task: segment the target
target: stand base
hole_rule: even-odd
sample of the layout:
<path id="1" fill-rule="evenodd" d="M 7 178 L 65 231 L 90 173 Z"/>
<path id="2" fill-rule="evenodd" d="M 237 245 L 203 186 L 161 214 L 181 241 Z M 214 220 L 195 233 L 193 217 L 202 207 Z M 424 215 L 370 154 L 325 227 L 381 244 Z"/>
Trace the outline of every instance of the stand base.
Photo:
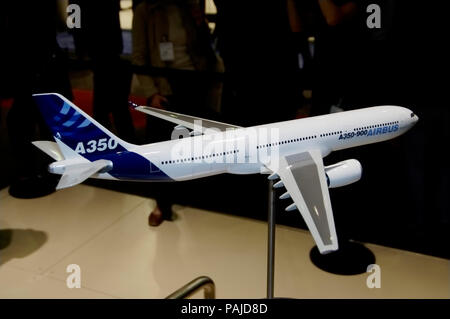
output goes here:
<path id="1" fill-rule="evenodd" d="M 52 176 L 48 174 L 43 174 L 30 177 L 22 178 L 15 181 L 11 184 L 9 190 L 9 194 L 13 197 L 23 199 L 29 199 L 42 197 L 53 193 L 58 183 L 58 179 L 56 176 Z"/>
<path id="2" fill-rule="evenodd" d="M 375 255 L 368 248 L 361 244 L 355 242 L 347 241 L 340 244 L 339 250 L 325 255 L 320 254 L 320 253 L 316 246 L 310 251 L 310 258 L 313 264 L 320 269 L 330 273 L 341 275 L 354 275 L 366 273 L 368 265 L 375 264 Z"/>

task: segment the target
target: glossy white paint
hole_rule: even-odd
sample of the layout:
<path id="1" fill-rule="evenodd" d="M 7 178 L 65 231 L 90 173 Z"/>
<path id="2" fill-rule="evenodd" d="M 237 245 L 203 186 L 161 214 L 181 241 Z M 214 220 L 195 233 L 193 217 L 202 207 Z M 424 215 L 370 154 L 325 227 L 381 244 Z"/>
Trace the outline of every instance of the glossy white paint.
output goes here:
<path id="1" fill-rule="evenodd" d="M 313 117 L 232 130 L 232 137 L 225 132 L 197 136 L 140 146 L 136 146 L 129 150 L 144 156 L 171 178 L 178 181 L 199 178 L 223 173 L 244 174 L 260 173 L 271 156 L 277 154 L 276 158 L 314 149 L 320 150 L 323 158 L 333 151 L 389 140 L 396 137 L 407 131 L 418 121 L 418 117 L 407 108 L 396 106 L 379 106 Z M 265 137 L 267 132 L 276 132 L 278 136 L 269 141 Z M 231 152 L 238 152 L 212 157 L 198 158 L 204 156 L 209 156 L 214 153 Z M 97 178 L 111 178 L 106 174 L 98 174 Z M 262 144 L 277 144 L 271 146 L 258 148 Z M 293 141 L 288 143 L 278 144 L 284 141 Z"/>

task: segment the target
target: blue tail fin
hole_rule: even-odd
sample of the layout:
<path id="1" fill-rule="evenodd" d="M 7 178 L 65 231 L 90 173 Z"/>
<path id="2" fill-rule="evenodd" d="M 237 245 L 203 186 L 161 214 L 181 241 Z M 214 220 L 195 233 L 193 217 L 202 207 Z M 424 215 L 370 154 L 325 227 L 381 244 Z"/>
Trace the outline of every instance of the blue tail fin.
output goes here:
<path id="1" fill-rule="evenodd" d="M 97 160 L 106 154 L 114 153 L 128 150 L 134 146 L 120 139 L 113 134 L 63 96 L 56 93 L 49 93 L 45 94 L 34 94 L 33 98 L 55 138 L 59 145 L 63 144 L 62 151 L 66 158 L 72 154 L 78 154 L 91 161 Z"/>

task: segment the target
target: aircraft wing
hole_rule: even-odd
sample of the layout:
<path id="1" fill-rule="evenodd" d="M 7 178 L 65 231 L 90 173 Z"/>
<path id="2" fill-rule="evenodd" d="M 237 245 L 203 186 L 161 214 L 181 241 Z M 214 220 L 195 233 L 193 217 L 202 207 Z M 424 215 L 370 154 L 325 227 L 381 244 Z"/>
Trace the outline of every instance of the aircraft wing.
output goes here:
<path id="1" fill-rule="evenodd" d="M 134 109 L 147 114 L 160 118 L 164 120 L 169 121 L 178 125 L 195 131 L 204 134 L 210 132 L 215 132 L 211 129 L 215 129 L 215 131 L 224 131 L 227 129 L 236 129 L 241 127 L 229 124 L 210 120 L 202 118 L 178 113 L 156 108 L 147 106 L 138 106 L 135 104 L 130 102 Z M 202 121 L 196 123 L 195 121 Z"/>
<path id="2" fill-rule="evenodd" d="M 320 151 L 313 150 L 305 152 L 287 156 L 280 157 L 279 167 L 275 172 L 281 180 L 275 187 L 285 185 L 287 192 L 279 198 L 286 198 L 291 197 L 295 203 L 286 208 L 286 210 L 292 210 L 298 208 L 310 231 L 314 239 L 321 254 L 325 254 L 334 251 L 338 249 L 338 244 L 331 204 L 322 157 Z"/>
<path id="3" fill-rule="evenodd" d="M 108 160 L 97 160 L 93 162 L 87 162 L 77 163 L 71 164 L 66 166 L 64 173 L 59 182 L 56 189 L 61 189 L 70 187 L 81 183 L 94 174 L 106 168 L 111 167 L 112 163 Z"/>

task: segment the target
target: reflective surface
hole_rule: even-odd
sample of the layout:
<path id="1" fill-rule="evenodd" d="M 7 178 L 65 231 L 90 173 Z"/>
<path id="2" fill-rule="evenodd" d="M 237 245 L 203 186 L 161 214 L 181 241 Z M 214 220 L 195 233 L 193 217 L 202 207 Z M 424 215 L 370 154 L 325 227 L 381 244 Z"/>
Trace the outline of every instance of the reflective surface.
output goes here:
<path id="1" fill-rule="evenodd" d="M 198 276 L 203 275 L 211 277 L 216 284 L 217 298 L 265 298 L 266 289 L 267 223 L 175 205 L 173 207 L 178 218 L 172 222 L 165 222 L 157 228 L 150 228 L 147 223 L 148 216 L 154 205 L 153 200 L 82 185 L 57 192 L 49 196 L 32 200 L 15 199 L 8 195 L 7 189 L 0 190 L 0 231 L 7 235 L 0 248 L 0 298 L 163 298 Z M 377 263 L 381 268 L 381 289 L 368 289 L 366 283 L 369 273 L 352 276 L 335 275 L 322 271 L 312 264 L 309 255 L 314 244 L 310 232 L 278 225 L 276 232 L 275 297 L 315 298 L 449 298 L 449 261 L 422 255 L 374 245 L 366 245 L 375 254 Z M 81 289 L 70 289 L 65 285 L 68 274 L 65 270 L 69 264 L 78 264 L 81 268 Z M 199 291 L 193 298 L 203 298 L 203 291 Z"/>

